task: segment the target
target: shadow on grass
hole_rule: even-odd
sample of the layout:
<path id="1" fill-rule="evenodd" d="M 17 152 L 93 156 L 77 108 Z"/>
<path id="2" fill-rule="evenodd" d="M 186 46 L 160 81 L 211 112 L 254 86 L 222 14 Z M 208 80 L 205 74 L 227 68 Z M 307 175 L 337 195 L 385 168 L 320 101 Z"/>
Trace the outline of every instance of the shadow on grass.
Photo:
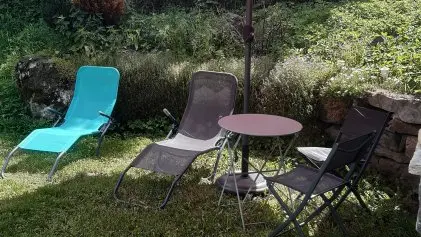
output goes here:
<path id="1" fill-rule="evenodd" d="M 367 213 L 355 203 L 345 202 L 339 209 L 339 215 L 343 218 L 345 227 L 350 237 L 351 236 L 390 237 L 400 236 L 401 237 L 415 237 L 420 235 L 415 230 L 415 217 L 403 210 L 399 208 L 398 201 L 394 198 L 391 199 L 383 200 L 379 202 L 377 207 L 371 213 Z M 342 236 L 341 232 L 334 223 L 330 215 L 326 215 L 318 222 L 315 236 L 326 237 Z"/>
<path id="2" fill-rule="evenodd" d="M 241 227 L 237 206 L 231 206 L 217 207 L 217 200 L 218 193 L 214 185 L 203 185 L 197 184 L 197 174 L 203 172 L 195 171 L 192 176 L 188 174 L 180 186 L 176 188 L 172 199 L 164 210 L 154 209 L 144 209 L 139 207 L 117 204 L 111 196 L 112 189 L 117 179 L 117 175 L 105 176 L 93 176 L 79 175 L 72 179 L 55 185 L 51 184 L 40 188 L 32 192 L 12 199 L 0 200 L 0 230 L 1 236 L 27 235 L 32 236 L 56 236 L 60 235 L 85 236 L 264 236 L 273 225 L 276 215 L 269 206 L 258 203 L 254 206 L 253 213 L 245 213 L 247 220 L 267 221 L 272 224 L 269 228 L 265 225 L 250 226 L 245 233 Z M 166 188 L 170 185 L 168 178 L 160 178 L 156 175 L 143 175 L 137 178 L 127 177 L 125 188 L 138 190 L 128 194 L 134 199 L 141 198 L 151 203 L 158 202 L 164 198 Z"/>
<path id="3" fill-rule="evenodd" d="M 61 158 L 56 171 L 59 171 L 71 163 L 84 159 L 99 160 L 105 161 L 116 157 L 128 156 L 130 152 L 136 150 L 138 151 L 145 146 L 145 141 L 149 142 L 148 138 L 140 141 L 130 140 L 122 140 L 115 136 L 109 136 L 105 138 L 100 151 L 100 155 L 96 157 L 97 138 L 93 136 L 89 136 L 81 139 Z M 49 172 L 57 157 L 58 153 L 39 152 L 35 151 L 21 150 L 15 153 L 10 162 L 6 171 L 8 173 L 18 172 L 37 173 L 45 173 Z M 11 144 L 8 140 L 6 143 Z"/>

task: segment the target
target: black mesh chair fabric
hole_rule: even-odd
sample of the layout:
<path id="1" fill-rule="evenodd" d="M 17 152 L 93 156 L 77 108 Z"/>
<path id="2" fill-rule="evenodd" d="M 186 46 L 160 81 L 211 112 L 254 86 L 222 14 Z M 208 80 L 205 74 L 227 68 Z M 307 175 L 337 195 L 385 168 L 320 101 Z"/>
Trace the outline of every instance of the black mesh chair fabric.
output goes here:
<path id="1" fill-rule="evenodd" d="M 131 163 L 121 175 L 114 190 L 115 199 L 119 200 L 117 196 L 118 189 L 126 172 L 131 168 L 140 168 L 176 176 L 161 207 L 164 208 L 170 196 L 175 185 L 191 164 L 198 156 L 204 153 L 221 148 L 218 142 L 224 135 L 222 130 L 218 124 L 218 120 L 222 117 L 232 114 L 235 104 L 235 99 L 237 91 L 237 79 L 233 74 L 200 71 L 193 74 L 190 84 L 190 88 L 188 102 L 179 127 L 178 132 L 173 138 L 154 143 L 146 147 Z"/>
<path id="2" fill-rule="evenodd" d="M 164 146 L 160 145 L 156 143 L 153 143 L 145 148 L 131 164 L 132 167 L 141 168 L 153 171 L 170 175 L 178 175 L 182 174 L 189 165 L 193 162 L 196 157 L 205 152 L 190 150 L 181 149 Z M 214 145 L 212 148 L 207 151 L 217 149 Z"/>
<path id="3" fill-rule="evenodd" d="M 177 135 L 173 138 L 150 145 L 142 151 L 132 163 L 133 167 L 146 169 L 158 172 L 174 175 L 182 174 L 187 167 L 191 164 L 198 155 L 219 148 L 215 145 L 220 138 L 221 140 L 222 131 L 217 122 L 220 118 L 231 114 L 234 108 L 237 84 L 237 79 L 231 74 L 201 71 L 194 74 L 190 85 L 190 92 L 187 106 L 180 124 Z"/>
<path id="4" fill-rule="evenodd" d="M 340 133 L 336 139 L 335 143 L 336 142 L 344 141 L 367 133 L 372 131 L 376 131 L 376 135 L 372 143 L 377 144 L 383 132 L 386 123 L 389 117 L 389 113 L 384 112 L 356 106 L 351 109 L 347 115 L 341 128 Z M 299 147 L 296 149 L 306 157 L 314 161 L 318 162 L 322 162 L 326 160 L 327 156 L 330 152 L 332 148 L 316 147 Z M 368 155 L 367 160 L 371 155 L 371 151 Z"/>
<path id="5" fill-rule="evenodd" d="M 208 140 L 219 136 L 221 132 L 221 127 L 217 124 L 220 118 L 231 114 L 234 107 L 237 88 L 237 80 L 232 74 L 209 72 L 201 71 L 194 74 L 190 87 L 190 94 L 187 106 L 180 124 L 179 133 L 195 139 Z"/>
<path id="6" fill-rule="evenodd" d="M 265 177 L 270 191 L 272 192 L 277 200 L 288 215 L 288 219 L 274 230 L 269 236 L 277 236 L 292 222 L 299 232 L 299 236 L 304 236 L 302 229 L 296 218 L 308 203 L 308 201 L 316 196 L 322 196 L 323 204 L 312 213 L 303 223 L 306 224 L 326 207 L 330 208 L 335 220 L 340 226 L 343 232 L 345 233 L 342 223 L 332 203 L 341 193 L 344 187 L 350 182 L 352 175 L 356 169 L 357 163 L 361 161 L 364 157 L 371 145 L 376 133 L 373 132 L 359 136 L 349 140 L 336 143 L 333 147 L 326 160 L 321 168 L 317 168 L 302 166 L 298 166 L 291 171 L 284 174 L 278 175 L 271 177 Z M 304 194 L 304 198 L 295 211 L 291 211 L 275 190 L 274 184 L 281 184 L 301 193 Z M 350 167 L 347 173 L 344 177 L 340 177 L 328 172 L 338 169 L 344 168 L 346 166 Z M 329 199 L 324 194 L 328 192 L 333 192 Z"/>
<path id="7" fill-rule="evenodd" d="M 304 193 L 310 189 L 314 181 L 319 175 L 319 169 L 314 168 L 300 165 L 291 171 L 284 174 L 265 178 L 269 181 L 281 184 L 298 191 Z M 324 193 L 343 184 L 343 179 L 334 175 L 329 173 L 325 173 L 320 180 L 313 192 L 314 195 L 317 195 L 321 193 Z"/>

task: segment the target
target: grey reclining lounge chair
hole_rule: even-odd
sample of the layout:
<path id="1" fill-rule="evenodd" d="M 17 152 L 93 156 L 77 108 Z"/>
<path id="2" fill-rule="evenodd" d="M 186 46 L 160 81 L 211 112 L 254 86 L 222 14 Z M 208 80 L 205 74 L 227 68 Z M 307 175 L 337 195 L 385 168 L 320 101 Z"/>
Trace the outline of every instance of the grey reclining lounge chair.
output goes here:
<path id="1" fill-rule="evenodd" d="M 309 222 L 326 208 L 330 209 L 333 219 L 339 226 L 344 236 L 348 235 L 347 234 L 342 221 L 336 211 L 340 203 L 332 204 L 341 194 L 344 188 L 350 183 L 353 176 L 358 171 L 358 163 L 366 157 L 367 150 L 371 148 L 373 144 L 373 139 L 375 136 L 375 131 L 344 142 L 336 143 L 333 147 L 326 160 L 320 168 L 315 168 L 301 165 L 286 173 L 270 177 L 265 177 L 269 189 L 288 216 L 287 220 L 278 226 L 269 236 L 277 236 L 292 229 L 286 229 L 291 223 L 295 226 L 299 236 L 305 236 L 301 227 Z M 274 184 L 280 184 L 296 191 L 300 193 L 303 198 L 301 202 L 295 210 L 291 210 L 279 195 Z M 297 218 L 311 200 L 318 197 L 322 198 L 323 203 L 300 223 Z M 350 168 L 344 177 L 340 177 L 333 174 L 331 172 L 346 166 Z M 325 193 L 332 193 L 329 197 Z"/>
<path id="2" fill-rule="evenodd" d="M 114 192 L 114 196 L 118 201 L 118 190 L 126 172 L 132 168 L 140 168 L 175 176 L 174 180 L 168 191 L 167 196 L 159 208 L 164 208 L 168 201 L 175 185 L 187 170 L 193 161 L 200 155 L 213 150 L 219 150 L 213 173 L 213 177 L 223 148 L 227 140 L 222 141 L 225 135 L 218 124 L 219 118 L 232 114 L 234 108 L 237 89 L 237 78 L 231 74 L 201 71 L 193 74 L 190 84 L 190 91 L 187 106 L 181 121 L 180 125 L 174 123 L 173 130 L 175 134 L 173 138 L 169 138 L 172 132 L 168 135 L 167 139 L 160 142 L 154 143 L 146 147 L 121 174 L 115 187 Z M 168 111 L 164 111 L 168 116 Z"/>
<path id="3" fill-rule="evenodd" d="M 361 206 L 367 210 L 369 210 L 357 190 L 357 184 L 366 168 L 381 136 L 383 134 L 384 128 L 390 117 L 390 113 L 370 109 L 362 107 L 353 107 L 349 112 L 346 117 L 338 135 L 335 140 L 335 143 L 343 141 L 366 133 L 370 131 L 376 131 L 376 133 L 373 141 L 374 145 L 367 152 L 366 156 L 359 165 L 359 173 L 354 175 L 352 182 L 347 189 L 348 195 L 351 191 L 356 197 Z M 315 147 L 298 147 L 297 150 L 301 153 L 316 167 L 320 167 L 327 158 L 333 148 Z"/>

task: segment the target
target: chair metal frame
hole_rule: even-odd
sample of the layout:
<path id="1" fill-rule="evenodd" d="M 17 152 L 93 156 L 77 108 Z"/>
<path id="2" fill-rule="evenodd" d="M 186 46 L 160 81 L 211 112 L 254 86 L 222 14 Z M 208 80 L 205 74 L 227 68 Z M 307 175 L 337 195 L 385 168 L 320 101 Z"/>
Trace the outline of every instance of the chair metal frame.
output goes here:
<path id="1" fill-rule="evenodd" d="M 217 150 L 217 155 L 212 172 L 208 179 L 213 180 L 216 174 L 219 162 L 224 148 L 229 142 L 229 138 L 231 137 L 231 133 L 221 130 L 219 134 L 219 138 L 215 143 L 214 147 L 197 153 L 192 162 L 187 166 L 184 169 L 180 174 L 176 175 L 168 190 L 165 198 L 159 207 L 160 209 L 164 209 L 168 202 L 172 194 L 174 188 L 186 172 L 197 157 L 203 154 L 207 153 L 211 151 Z M 147 208 L 151 207 L 141 200 L 141 204 L 132 203 L 121 199 L 119 196 L 118 191 L 124 178 L 126 173 L 133 167 L 131 163 L 120 175 L 114 188 L 113 193 L 114 198 L 119 202 L 129 204 L 138 205 Z M 172 121 L 172 127 L 167 135 L 166 139 L 171 139 L 179 133 L 180 124 L 171 114 L 167 109 L 162 110 L 168 118 Z M 233 105 L 234 106 L 235 101 L 235 97 L 237 93 L 236 89 L 237 83 L 235 89 Z M 191 87 L 190 91 L 189 100 L 192 93 L 193 88 Z M 235 79 L 235 84 L 237 79 L 232 74 L 228 74 Z M 187 107 L 190 106 L 188 101 Z M 230 113 L 231 115 L 233 111 L 233 108 Z M 210 73 L 215 73 L 214 71 Z"/>
<path id="2" fill-rule="evenodd" d="M 346 200 L 347 196 L 352 193 L 356 198 L 359 204 L 365 211 L 370 212 L 368 205 L 364 201 L 361 195 L 358 190 L 358 184 L 370 161 L 376 147 L 384 131 L 386 123 L 390 120 L 391 112 L 384 112 L 385 116 L 384 120 L 382 122 L 382 129 L 378 130 L 376 136 L 374 137 L 373 144 L 368 151 L 365 158 L 359 163 L 357 168 L 358 172 L 354 174 L 351 178 L 351 182 L 346 184 L 346 190 L 345 194 L 341 198 L 340 203 Z M 319 162 L 312 159 L 304 155 L 304 158 L 313 166 L 317 168 L 321 168 L 321 167 L 324 162 Z M 338 143 L 342 138 L 343 140 L 344 133 L 341 129 L 335 139 L 334 144 Z M 360 110 L 362 109 L 367 110 L 372 110 L 363 107 L 355 106 L 351 109 Z M 338 173 L 335 174 L 339 175 Z"/>
<path id="3" fill-rule="evenodd" d="M 337 212 L 337 208 L 341 203 L 342 198 L 348 196 L 344 194 L 335 206 L 333 202 L 339 197 L 346 186 L 351 183 L 352 176 L 356 173 L 357 165 L 364 156 L 361 152 L 362 150 L 366 150 L 368 145 L 372 146 L 372 142 L 375 132 L 373 132 L 350 140 L 363 139 L 365 140 L 356 148 L 350 150 L 346 150 L 339 147 L 341 143 L 335 143 L 330 154 L 329 154 L 328 158 L 318 170 L 318 174 L 305 193 L 295 190 L 299 192 L 304 196 L 301 202 L 295 210 L 291 211 L 287 204 L 282 199 L 276 190 L 274 185 L 277 183 L 275 177 L 265 177 L 270 191 L 274 196 L 282 208 L 288 216 L 288 219 L 278 226 L 268 235 L 271 237 L 278 236 L 283 233 L 290 231 L 291 229 L 285 229 L 292 223 L 297 231 L 299 236 L 305 236 L 302 226 L 307 224 L 325 209 L 329 208 L 333 218 L 339 227 L 343 235 L 348 236 L 342 220 Z M 345 165 L 349 165 L 349 170 L 342 180 L 341 183 L 322 192 L 315 194 L 313 193 L 324 175 L 335 169 L 344 167 Z M 297 218 L 312 199 L 317 197 L 321 197 L 323 204 L 314 211 L 301 223 L 298 222 Z M 341 164 L 341 166 L 331 168 L 331 164 L 336 158 L 337 160 L 335 153 L 338 151 L 349 153 L 356 152 L 354 156 L 353 161 L 347 164 Z M 325 194 L 331 192 L 332 194 L 329 199 Z M 279 183 L 291 189 L 295 188 L 281 183 Z"/>
<path id="4" fill-rule="evenodd" d="M 98 111 L 100 115 L 105 117 L 108 118 L 108 122 L 102 125 L 99 130 L 98 142 L 96 150 L 96 156 L 100 156 L 100 149 L 104 138 L 106 133 L 110 127 L 111 125 L 115 123 L 115 120 L 110 116 L 101 111 Z M 4 179 L 5 177 L 5 172 L 8 165 L 12 157 L 17 151 L 22 150 L 17 146 L 13 148 L 11 152 L 9 152 L 4 161 L 0 174 L 0 178 Z M 51 181 L 54 174 L 57 168 L 59 161 L 64 155 L 67 151 L 63 151 L 57 156 L 53 165 L 47 177 L 47 181 Z M 64 120 L 63 114 L 57 111 L 50 109 L 48 110 L 56 112 L 52 112 L 58 114 L 59 117 L 53 125 L 52 127 L 56 127 L 61 124 Z M 124 140 L 124 136 L 120 129 L 118 125 L 116 125 L 118 132 L 122 138 Z"/>
<path id="5" fill-rule="evenodd" d="M 98 128 L 98 142 L 96 150 L 96 155 L 99 156 L 100 154 L 100 149 L 104 138 L 106 133 L 111 125 L 115 125 L 117 131 L 124 140 L 124 136 L 121 131 L 119 126 L 111 116 L 101 111 L 98 111 L 99 115 L 108 119 L 107 121 Z M 18 144 L 17 146 L 12 149 L 5 158 L 0 174 L 0 178 L 5 178 L 5 172 L 8 165 L 12 157 L 17 151 L 22 150 L 26 150 L 20 148 Z M 58 127 L 65 122 L 65 114 L 56 110 L 51 108 L 47 108 L 47 110 L 55 115 L 56 119 L 52 127 Z M 54 163 L 47 177 L 47 181 L 51 181 L 54 174 L 57 168 L 59 161 L 64 155 L 68 151 L 66 150 L 60 152 L 56 158 Z M 81 68 L 89 68 L 90 66 L 85 67 L 81 67 L 78 72 L 79 73 Z M 73 102 L 74 97 L 70 106 L 69 105 L 69 110 Z M 118 76 L 119 78 L 120 76 L 117 70 Z M 117 86 L 118 89 L 118 83 Z M 76 92 L 76 87 L 75 90 Z M 58 152 L 53 152 L 56 153 Z"/>

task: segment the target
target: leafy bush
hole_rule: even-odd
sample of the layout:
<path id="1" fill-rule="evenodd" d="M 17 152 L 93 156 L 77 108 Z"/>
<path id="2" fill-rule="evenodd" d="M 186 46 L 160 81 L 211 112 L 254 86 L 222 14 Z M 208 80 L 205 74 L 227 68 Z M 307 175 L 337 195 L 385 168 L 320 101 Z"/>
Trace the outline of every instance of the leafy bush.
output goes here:
<path id="1" fill-rule="evenodd" d="M 87 12 L 97 14 L 97 13 L 101 14 L 104 19 L 104 22 L 108 25 L 113 25 L 118 23 L 121 17 L 124 13 L 125 7 L 125 0 L 71 0 L 74 5 Z"/>
<path id="2" fill-rule="evenodd" d="M 242 44 L 240 32 L 236 31 L 235 27 L 232 25 L 228 15 L 219 15 L 212 13 L 187 13 L 180 11 L 170 11 L 164 14 L 160 14 L 149 16 L 136 14 L 131 16 L 123 27 L 127 29 L 123 34 L 127 35 L 126 39 L 130 40 L 124 44 L 129 47 L 146 51 L 156 50 L 163 51 L 169 51 L 179 56 L 203 60 L 219 57 L 239 56 L 242 48 Z"/>
<path id="3" fill-rule="evenodd" d="M 68 16 L 70 13 L 72 5 L 71 0 L 46 0 L 42 1 L 42 12 L 44 20 L 51 26 L 53 26 L 57 17 L 62 16 Z"/>
<path id="4" fill-rule="evenodd" d="M 171 123 L 167 117 L 162 116 L 160 117 L 155 118 L 151 118 L 144 120 L 136 120 L 128 122 L 126 126 L 124 126 L 123 130 L 144 134 L 148 134 L 158 136 L 165 136 L 169 131 L 171 127 Z"/>
<path id="5" fill-rule="evenodd" d="M 346 98 L 350 99 L 362 96 L 365 92 L 371 88 L 370 83 L 370 77 L 368 72 L 364 70 L 360 69 L 352 68 L 343 68 L 338 74 L 328 80 L 328 82 L 324 86 L 321 93 L 322 97 L 333 98 Z"/>
<path id="6" fill-rule="evenodd" d="M 302 122 L 306 122 L 310 119 L 312 119 L 317 115 L 316 110 L 318 100 L 318 96 L 320 88 L 327 79 L 331 77 L 334 71 L 332 66 L 313 60 L 301 57 L 291 57 L 282 62 L 278 63 L 270 73 L 269 77 L 263 82 L 259 104 L 265 113 L 281 115 L 298 119 Z"/>
<path id="7" fill-rule="evenodd" d="M 68 39 L 68 43 L 67 47 L 72 54 L 79 54 L 81 53 L 89 57 L 93 57 L 97 56 L 102 52 L 109 53 L 118 49 L 119 48 L 122 37 L 117 37 L 116 33 L 113 29 L 113 27 L 107 27 L 103 25 L 103 19 L 100 14 L 91 14 L 76 8 L 72 8 L 70 15 L 58 17 L 56 21 L 56 29 L 64 36 Z"/>
<path id="8" fill-rule="evenodd" d="M 129 5 L 136 11 L 145 13 L 156 12 L 161 12 L 166 9 L 171 8 L 179 7 L 180 8 L 210 8 L 212 7 L 230 9 L 238 9 L 243 7 L 244 3 L 242 0 L 232 0 L 228 1 L 224 0 L 182 0 L 178 1 L 166 0 L 130 0 Z"/>
<path id="9" fill-rule="evenodd" d="M 192 58 L 201 60 L 205 60 L 216 57 L 239 56 L 241 51 L 242 45 L 240 32 L 235 29 L 228 15 L 216 15 L 212 13 L 199 13 L 195 14 L 178 11 L 172 11 L 165 14 L 147 15 L 133 14 L 123 23 L 119 26 L 109 26 L 107 27 L 102 24 L 102 17 L 97 14 L 90 14 L 74 8 L 68 17 L 63 16 L 59 17 L 56 23 L 57 30 L 63 34 L 67 38 L 70 43 L 67 47 L 72 54 L 78 53 L 82 53 L 90 57 L 95 57 L 99 54 L 104 53 L 114 53 L 123 49 L 130 49 L 147 53 L 153 51 L 168 51 L 182 58 Z"/>
<path id="10" fill-rule="evenodd" d="M 176 117 L 181 117 L 183 111 L 186 104 L 188 91 L 188 83 L 194 70 L 189 63 L 176 62 L 169 56 L 162 54 L 153 54 L 143 55 L 135 53 L 125 55 L 116 62 L 116 66 L 120 70 L 121 74 L 120 86 L 118 99 L 116 107 L 116 113 L 120 121 L 134 120 L 152 118 L 163 115 L 162 108 L 168 108 Z"/>

